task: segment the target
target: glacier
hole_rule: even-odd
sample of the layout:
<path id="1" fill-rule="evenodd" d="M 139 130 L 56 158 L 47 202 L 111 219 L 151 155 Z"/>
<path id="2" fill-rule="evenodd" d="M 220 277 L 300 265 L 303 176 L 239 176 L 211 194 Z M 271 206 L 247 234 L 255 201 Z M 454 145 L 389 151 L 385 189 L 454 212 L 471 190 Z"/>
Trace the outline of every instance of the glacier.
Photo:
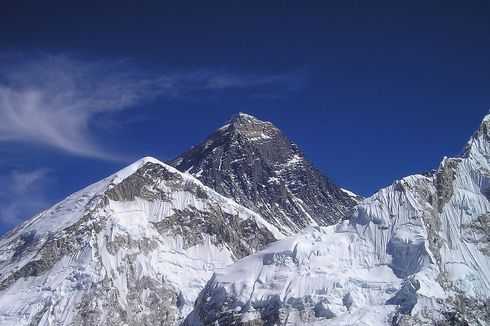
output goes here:
<path id="1" fill-rule="evenodd" d="M 444 159 L 437 170 L 431 173 L 408 176 L 360 201 L 352 213 L 336 225 L 325 227 L 309 227 L 235 263 L 215 273 L 199 296 L 195 309 L 187 318 L 185 323 L 191 325 L 209 324 L 232 325 L 422 325 L 430 324 L 451 325 L 487 325 L 490 321 L 490 244 L 488 240 L 490 228 L 490 116 L 488 114 L 459 157 Z"/>
<path id="2" fill-rule="evenodd" d="M 173 325 L 189 313 L 198 294 L 215 271 L 283 236 L 276 228 L 251 211 L 216 193 L 191 176 L 183 173 L 149 156 L 109 177 L 74 194 L 5 235 L 0 241 L 0 324 L 34 325 L 115 324 L 147 325 L 154 324 Z"/>
<path id="3" fill-rule="evenodd" d="M 150 157 L 144 158 L 114 174 L 70 196 L 0 237 L 0 325 L 358 325 L 488 325 L 490 318 L 490 115 L 486 116 L 459 156 L 443 159 L 437 170 L 406 177 L 366 198 L 334 185 L 272 124 L 241 113 L 198 146 L 171 162 L 183 171 Z M 261 213 L 275 205 L 279 215 Z M 240 164 L 234 161 L 243 158 L 246 163 L 243 176 Z M 251 153 L 259 153 L 265 162 L 257 162 Z M 213 181 L 216 176 L 226 181 L 218 186 Z M 332 205 L 328 207 L 318 199 L 328 198 Z M 321 180 L 308 189 L 309 180 Z M 283 147 L 274 153 L 275 143 Z"/>

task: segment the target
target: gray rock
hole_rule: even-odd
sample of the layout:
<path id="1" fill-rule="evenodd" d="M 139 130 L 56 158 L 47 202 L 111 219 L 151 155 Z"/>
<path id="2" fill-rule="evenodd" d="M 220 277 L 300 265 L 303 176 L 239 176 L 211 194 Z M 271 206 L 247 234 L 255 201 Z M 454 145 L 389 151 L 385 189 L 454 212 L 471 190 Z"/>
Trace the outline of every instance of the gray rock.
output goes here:
<path id="1" fill-rule="evenodd" d="M 293 144 L 273 123 L 261 121 L 247 114 L 237 114 L 229 123 L 212 134 L 203 142 L 168 162 L 181 171 L 187 171 L 197 177 L 205 184 L 225 196 L 233 199 L 238 203 L 258 213 L 282 230 L 296 231 L 315 222 L 319 225 L 331 225 L 341 219 L 349 209 L 355 205 L 355 201 L 334 184 L 330 179 L 310 162 L 294 142 Z"/>

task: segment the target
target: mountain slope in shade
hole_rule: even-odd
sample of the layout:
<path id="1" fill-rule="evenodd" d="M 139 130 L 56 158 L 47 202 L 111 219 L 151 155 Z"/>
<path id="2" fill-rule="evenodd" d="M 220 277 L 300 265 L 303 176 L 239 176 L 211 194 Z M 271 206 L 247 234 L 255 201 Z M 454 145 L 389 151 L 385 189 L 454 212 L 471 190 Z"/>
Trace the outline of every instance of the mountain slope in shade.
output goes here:
<path id="1" fill-rule="evenodd" d="M 199 296 L 196 307 L 186 320 L 186 324 L 196 325 L 216 323 L 222 325 L 304 325 L 489 325 L 490 318 L 490 115 L 487 115 L 477 132 L 471 139 L 460 157 L 444 159 L 437 171 L 429 175 L 414 175 L 405 178 L 361 201 L 349 219 L 328 227 L 309 227 L 296 234 L 278 242 L 215 273 Z"/>
<path id="2" fill-rule="evenodd" d="M 309 225 L 331 225 L 343 217 L 349 208 L 353 207 L 357 200 L 339 188 L 311 163 L 300 150 L 297 145 L 293 143 L 272 123 L 259 120 L 252 116 L 240 112 L 225 125 L 212 134 L 201 144 L 196 146 L 174 159 L 169 163 L 181 171 L 188 172 L 219 193 L 258 213 L 284 233 L 289 234 Z"/>
<path id="3" fill-rule="evenodd" d="M 256 214 L 206 187 L 193 177 L 151 158 L 145 158 L 109 177 L 74 194 L 0 238 L 0 325 L 122 325 L 171 325 L 188 314 L 198 294 L 213 272 L 251 253 L 282 236 L 279 231 Z"/>

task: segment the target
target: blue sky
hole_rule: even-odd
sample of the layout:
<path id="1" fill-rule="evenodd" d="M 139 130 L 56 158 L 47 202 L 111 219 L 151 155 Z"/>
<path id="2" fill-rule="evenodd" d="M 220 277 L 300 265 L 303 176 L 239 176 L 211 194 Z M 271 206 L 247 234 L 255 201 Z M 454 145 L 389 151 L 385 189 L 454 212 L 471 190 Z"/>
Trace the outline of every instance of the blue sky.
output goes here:
<path id="1" fill-rule="evenodd" d="M 200 141 L 237 112 L 242 111 L 273 122 L 298 144 L 312 161 L 338 184 L 362 195 L 367 195 L 403 176 L 436 168 L 443 156 L 457 155 L 490 107 L 490 2 L 486 1 L 355 2 L 351 1 L 293 2 L 178 2 L 103 2 L 49 1 L 36 4 L 16 3 L 3 4 L 0 16 L 0 179 L 3 186 L 0 196 L 0 234 L 69 194 L 112 173 L 138 158 L 148 155 L 167 160 Z"/>

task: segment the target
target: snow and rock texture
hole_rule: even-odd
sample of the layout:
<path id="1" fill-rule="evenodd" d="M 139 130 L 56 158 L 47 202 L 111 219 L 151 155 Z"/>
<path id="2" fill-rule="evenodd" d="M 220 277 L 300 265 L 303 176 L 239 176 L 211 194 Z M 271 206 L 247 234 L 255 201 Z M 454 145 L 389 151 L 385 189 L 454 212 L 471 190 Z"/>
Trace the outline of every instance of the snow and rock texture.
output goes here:
<path id="1" fill-rule="evenodd" d="M 241 114 L 203 143 L 172 163 L 181 169 L 187 170 L 218 191 L 211 190 L 194 177 L 151 158 L 145 158 L 109 177 L 69 197 L 0 238 L 0 325 L 173 325 L 181 323 L 191 325 L 304 325 L 487 325 L 490 318 L 490 115 L 486 117 L 459 157 L 445 159 L 434 173 L 407 177 L 365 199 L 336 187 L 308 162 L 295 146 L 272 124 Z M 227 195 L 264 214 L 264 218 L 218 193 Z M 333 225 L 325 226 L 340 218 L 355 204 L 348 217 Z M 290 237 L 274 242 L 302 226 L 308 226 Z"/>
<path id="2" fill-rule="evenodd" d="M 215 273 L 199 296 L 195 309 L 186 319 L 185 324 L 254 325 L 423 325 L 429 324 L 446 325 L 489 325 L 490 318 L 490 114 L 471 139 L 460 157 L 444 159 L 438 170 L 431 174 L 409 176 L 361 201 L 348 219 L 328 227 L 309 227 Z"/>
<path id="3" fill-rule="evenodd" d="M 173 325 L 189 313 L 198 294 L 214 272 L 281 237 L 281 233 L 258 215 L 213 191 L 191 176 L 183 173 L 152 158 L 145 158 L 109 177 L 74 194 L 0 238 L 0 325 Z"/>
<path id="4" fill-rule="evenodd" d="M 293 143 L 272 123 L 259 120 L 252 116 L 240 112 L 225 125 L 212 134 L 201 144 L 192 148 L 169 163 L 178 169 L 188 172 L 219 193 L 258 213 L 277 227 L 285 234 L 290 234 L 310 225 L 320 225 L 324 226 L 334 224 L 344 216 L 348 209 L 353 207 L 356 201 L 351 195 L 341 190 L 310 162 L 294 143 Z"/>

